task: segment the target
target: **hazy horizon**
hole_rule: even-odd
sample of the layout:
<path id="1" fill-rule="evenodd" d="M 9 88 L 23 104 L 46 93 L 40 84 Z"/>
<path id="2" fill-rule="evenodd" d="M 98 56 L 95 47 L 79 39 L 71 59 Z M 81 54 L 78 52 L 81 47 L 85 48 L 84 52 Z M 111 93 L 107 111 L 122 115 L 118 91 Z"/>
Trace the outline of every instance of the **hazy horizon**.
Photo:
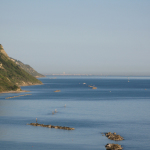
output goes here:
<path id="1" fill-rule="evenodd" d="M 150 76 L 150 71 L 149 67 L 150 61 L 149 57 L 150 55 L 150 41 L 149 43 L 150 35 L 150 0 L 141 1 L 143 0 L 128 0 L 124 1 L 116 0 L 112 1 L 98 0 L 74 0 L 70 1 L 64 0 L 49 0 L 51 1 L 44 0 L 42 1 L 38 0 L 27 1 L 12 0 L 4 1 L 6 0 L 1 0 L 1 13 L 0 18 L 1 22 L 0 29 L 0 44 L 2 44 L 6 52 L 9 56 L 29 65 L 41 74 L 64 74 L 62 73 L 71 74 L 116 75 L 125 75 Z"/>

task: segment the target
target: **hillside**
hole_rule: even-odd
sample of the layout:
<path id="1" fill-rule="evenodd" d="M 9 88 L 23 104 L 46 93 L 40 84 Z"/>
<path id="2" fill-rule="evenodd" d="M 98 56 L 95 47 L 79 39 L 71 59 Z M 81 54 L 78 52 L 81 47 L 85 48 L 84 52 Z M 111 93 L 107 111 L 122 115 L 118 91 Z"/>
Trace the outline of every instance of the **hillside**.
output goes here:
<path id="1" fill-rule="evenodd" d="M 40 77 L 45 77 L 45 76 L 41 74 L 36 71 L 29 65 L 25 64 L 18 60 L 11 58 L 10 59 L 16 63 L 18 65 L 24 70 L 31 75 L 37 78 Z"/>
<path id="2" fill-rule="evenodd" d="M 42 84 L 42 82 L 37 79 L 29 74 L 25 71 L 9 58 L 7 54 L 4 50 L 1 44 L 0 45 L 0 92 L 13 91 L 21 91 L 21 90 L 20 86 L 31 85 Z"/>

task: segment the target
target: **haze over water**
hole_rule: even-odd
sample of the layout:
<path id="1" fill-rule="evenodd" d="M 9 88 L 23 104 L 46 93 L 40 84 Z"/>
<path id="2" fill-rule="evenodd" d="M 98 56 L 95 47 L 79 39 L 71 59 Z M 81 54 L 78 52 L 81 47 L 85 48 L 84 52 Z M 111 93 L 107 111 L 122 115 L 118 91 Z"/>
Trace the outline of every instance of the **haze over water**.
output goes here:
<path id="1" fill-rule="evenodd" d="M 1 13 L 0 18 L 1 22 L 0 35 L 0 42 L 9 56 L 32 66 L 34 69 L 43 74 L 61 74 L 65 72 L 69 74 L 120 75 L 129 75 L 127 76 L 136 75 L 141 76 L 146 75 L 146 76 L 150 75 L 149 65 L 150 61 L 149 57 L 150 55 L 150 41 L 149 43 L 150 35 L 150 0 L 115 0 L 111 1 L 101 0 L 70 0 L 72 1 L 64 0 L 34 0 L 30 1 L 28 0 L 24 1 L 16 0 L 1 0 Z"/>
<path id="2" fill-rule="evenodd" d="M 0 149 L 10 150 L 18 150 L 22 149 L 35 150 L 45 149 L 66 150 L 66 149 L 73 150 L 105 150 L 104 146 L 108 143 L 117 143 L 122 145 L 124 150 L 148 150 L 150 145 L 149 143 L 150 135 L 150 116 L 149 118 L 150 110 L 149 108 L 150 104 L 150 77 L 110 77 L 90 76 L 48 76 L 45 78 L 40 78 L 44 85 L 22 87 L 23 90 L 27 90 L 32 91 L 24 94 L 33 94 L 22 97 L 18 97 L 10 99 L 4 99 L 7 97 L 18 95 L 23 95 L 22 93 L 14 94 L 0 94 Z M 73 127 L 76 129 L 71 131 L 30 126 L 25 124 L 37 121 L 36 120 L 37 117 L 38 123 Z M 125 140 L 117 142 L 109 140 L 100 133 L 115 132 L 124 137 Z M 88 85 L 94 85 L 98 88 L 95 90 L 91 89 Z M 58 112 L 52 115 L 52 113 L 56 108 Z M 61 92 L 53 92 L 56 90 L 61 90 Z M 52 78 L 56 77 L 56 79 Z"/>

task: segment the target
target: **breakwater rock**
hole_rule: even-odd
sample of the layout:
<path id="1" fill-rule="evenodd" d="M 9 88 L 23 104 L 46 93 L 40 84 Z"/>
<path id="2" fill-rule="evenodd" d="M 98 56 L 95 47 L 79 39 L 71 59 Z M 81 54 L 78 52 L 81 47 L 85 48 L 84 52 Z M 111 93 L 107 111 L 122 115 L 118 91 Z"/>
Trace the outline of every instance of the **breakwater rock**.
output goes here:
<path id="1" fill-rule="evenodd" d="M 18 97 L 30 95 L 33 95 L 31 94 L 26 94 L 22 95 L 15 96 L 9 97 L 4 98 L 7 99 Z"/>
<path id="2" fill-rule="evenodd" d="M 27 125 L 38 126 L 50 128 L 60 129 L 69 130 L 75 130 L 75 128 L 68 127 L 56 126 L 51 125 L 47 125 L 36 123 L 31 123 Z"/>
<path id="3" fill-rule="evenodd" d="M 108 139 L 118 141 L 124 140 L 123 137 L 122 138 L 119 134 L 118 136 L 114 131 L 114 133 L 108 132 L 109 133 L 105 133 L 105 135 Z"/>
<path id="4" fill-rule="evenodd" d="M 121 150 L 124 149 L 120 146 L 122 145 L 116 144 L 112 144 L 114 143 L 110 144 L 109 143 L 105 145 L 106 150 Z"/>

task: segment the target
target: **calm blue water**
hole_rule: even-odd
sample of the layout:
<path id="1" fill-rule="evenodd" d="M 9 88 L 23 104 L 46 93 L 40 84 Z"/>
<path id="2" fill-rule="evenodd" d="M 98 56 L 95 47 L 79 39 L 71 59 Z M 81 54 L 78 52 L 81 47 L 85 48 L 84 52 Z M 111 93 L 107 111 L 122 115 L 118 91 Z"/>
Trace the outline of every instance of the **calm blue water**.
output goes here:
<path id="1" fill-rule="evenodd" d="M 39 78 L 45 85 L 30 86 L 22 87 L 22 89 L 32 91 L 27 93 L 10 94 L 0 94 L 0 149 L 5 150 L 42 150 L 40 149 L 51 150 L 105 150 L 104 146 L 108 143 L 117 143 L 122 145 L 125 150 L 149 150 L 150 144 L 150 77 L 108 77 L 84 76 L 80 77 L 72 76 L 59 76 L 55 79 L 51 79 L 55 76 L 48 76 L 45 78 Z M 39 123 L 73 127 L 76 129 L 71 131 L 30 126 L 25 124 L 37 121 L 36 120 L 37 117 Z M 125 140 L 117 142 L 109 140 L 100 133 L 115 132 L 123 136 Z M 18 97 L 10 99 L 4 99 L 7 97 L 18 95 L 22 95 L 25 94 L 33 94 L 22 97 Z M 96 90 L 92 90 L 88 85 L 94 85 L 98 88 Z M 56 108 L 58 112 L 52 116 L 52 113 Z M 56 90 L 61 90 L 61 92 L 53 92 Z M 64 107 L 65 103 L 67 107 Z"/>

